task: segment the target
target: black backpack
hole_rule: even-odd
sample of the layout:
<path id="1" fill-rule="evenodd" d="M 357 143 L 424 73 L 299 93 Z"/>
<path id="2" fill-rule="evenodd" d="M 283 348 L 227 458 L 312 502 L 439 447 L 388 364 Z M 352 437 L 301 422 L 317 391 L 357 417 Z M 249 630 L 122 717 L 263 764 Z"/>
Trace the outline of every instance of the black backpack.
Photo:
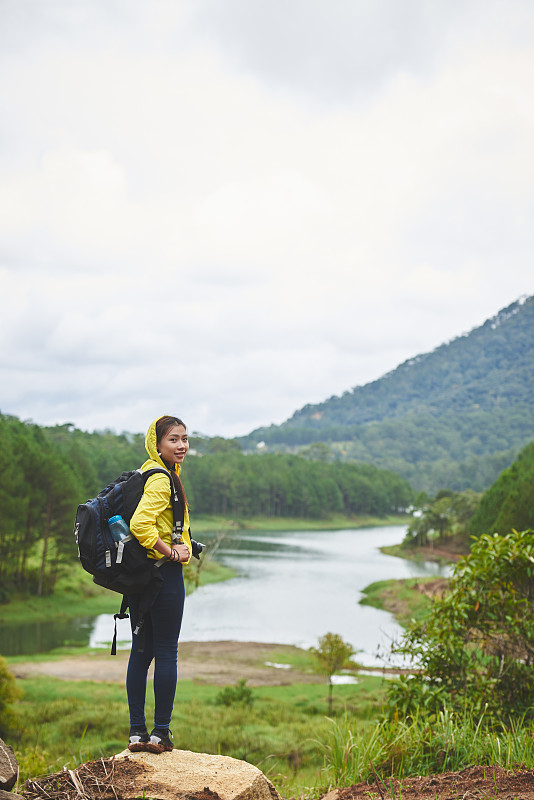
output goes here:
<path id="1" fill-rule="evenodd" d="M 114 615 L 115 627 L 110 655 L 116 655 L 117 619 L 128 618 L 129 597 L 134 595 L 139 605 L 139 622 L 133 633 L 138 636 L 138 649 L 143 651 L 145 615 L 158 595 L 163 580 L 158 568 L 164 561 L 149 558 L 146 550 L 132 534 L 117 544 L 111 534 L 108 523 L 109 519 L 115 515 L 120 515 L 129 524 L 143 493 L 146 481 L 151 475 L 162 472 L 168 476 L 171 484 L 171 500 L 174 521 L 173 534 L 180 534 L 183 528 L 184 512 L 170 473 L 162 468 L 153 468 L 143 473 L 139 470 L 124 472 L 107 486 L 94 498 L 78 506 L 74 531 L 78 547 L 79 558 L 84 569 L 92 575 L 94 583 L 123 595 L 119 613 Z"/>

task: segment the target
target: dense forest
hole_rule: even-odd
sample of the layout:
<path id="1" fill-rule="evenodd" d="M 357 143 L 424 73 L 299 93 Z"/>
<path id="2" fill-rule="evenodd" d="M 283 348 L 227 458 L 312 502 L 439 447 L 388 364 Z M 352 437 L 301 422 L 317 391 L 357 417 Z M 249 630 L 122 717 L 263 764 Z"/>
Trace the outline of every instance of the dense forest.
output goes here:
<path id="1" fill-rule="evenodd" d="M 221 454 L 198 458 L 190 457 L 184 468 L 184 480 L 193 511 L 202 514 L 220 514 L 233 517 L 252 517 L 256 516 L 279 517 L 327 518 L 333 514 L 382 516 L 405 510 L 411 501 L 413 493 L 408 483 L 395 474 L 366 464 L 322 464 L 296 456 L 276 454 L 246 455 L 239 453 Z"/>
<path id="2" fill-rule="evenodd" d="M 136 469 L 145 461 L 144 436 L 103 432 L 86 433 L 68 425 L 46 428 L 0 414 L 0 492 L 2 512 L 0 518 L 0 595 L 7 598 L 10 586 L 43 594 L 52 590 L 60 565 L 76 559 L 73 525 L 77 505 L 96 495 L 101 488 L 125 470 Z M 235 444 L 221 440 L 202 441 L 193 439 L 193 447 L 182 472 L 188 499 L 194 515 L 254 516 L 324 518 L 336 513 L 351 515 L 383 515 L 405 509 L 411 502 L 413 493 L 409 484 L 397 475 L 367 464 L 322 464 L 299 456 L 272 454 L 247 456 L 236 449 Z"/>
<path id="3" fill-rule="evenodd" d="M 485 492 L 471 521 L 470 528 L 472 534 L 476 535 L 495 532 L 502 534 L 509 534 L 513 529 L 521 531 L 534 528 L 534 441 L 524 448 L 511 466 L 503 471 L 495 483 Z"/>
<path id="4" fill-rule="evenodd" d="M 304 406 L 282 425 L 258 429 L 240 440 L 243 447 L 252 450 L 261 442 L 271 451 L 298 452 L 316 442 L 328 444 L 331 460 L 368 462 L 399 473 L 419 489 L 434 492 L 443 487 L 458 491 L 468 488 L 480 491 L 490 485 L 532 437 L 534 429 L 534 405 L 532 401 L 532 377 L 534 373 L 534 296 L 511 305 L 476 329 L 426 354 L 410 359 L 380 379 L 319 404 Z"/>

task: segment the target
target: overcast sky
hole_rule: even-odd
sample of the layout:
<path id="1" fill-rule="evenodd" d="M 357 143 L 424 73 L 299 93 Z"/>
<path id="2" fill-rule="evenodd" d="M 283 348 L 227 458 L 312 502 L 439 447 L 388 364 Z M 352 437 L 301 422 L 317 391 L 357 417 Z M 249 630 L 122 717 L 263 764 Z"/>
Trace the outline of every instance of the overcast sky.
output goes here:
<path id="1" fill-rule="evenodd" d="M 55 0 L 0 0 L 0 171 L 1 411 L 43 424 L 71 422 L 84 429 L 142 430 L 161 412 L 181 415 L 192 431 L 231 437 L 287 418 L 299 407 L 369 382 L 405 361 L 477 326 L 522 295 L 534 293 L 534 4 L 529 0 Z"/>

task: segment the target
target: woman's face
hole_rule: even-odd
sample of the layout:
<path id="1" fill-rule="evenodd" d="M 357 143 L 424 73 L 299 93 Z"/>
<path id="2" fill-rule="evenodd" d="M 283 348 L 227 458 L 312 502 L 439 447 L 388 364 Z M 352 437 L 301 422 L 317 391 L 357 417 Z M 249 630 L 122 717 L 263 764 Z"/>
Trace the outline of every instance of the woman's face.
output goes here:
<path id="1" fill-rule="evenodd" d="M 189 448 L 189 444 L 187 431 L 183 425 L 173 425 L 167 431 L 162 438 L 157 444 L 158 451 L 163 461 L 169 464 L 181 464 L 185 457 Z"/>

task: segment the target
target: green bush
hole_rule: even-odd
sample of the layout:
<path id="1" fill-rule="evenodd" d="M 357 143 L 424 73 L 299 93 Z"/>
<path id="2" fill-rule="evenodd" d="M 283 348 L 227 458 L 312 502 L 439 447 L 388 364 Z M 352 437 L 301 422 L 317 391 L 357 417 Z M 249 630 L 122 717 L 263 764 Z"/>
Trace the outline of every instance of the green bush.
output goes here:
<path id="1" fill-rule="evenodd" d="M 534 715 L 534 532 L 529 530 L 506 535 L 482 535 L 473 545 L 471 553 L 458 562 L 446 593 L 442 598 L 433 600 L 430 612 L 422 621 L 413 623 L 403 639 L 394 649 L 415 662 L 422 672 L 408 679 L 392 683 L 389 692 L 389 716 L 414 716 L 423 710 L 428 713 L 436 713 L 446 707 L 508 723 L 511 718 Z"/>
<path id="2" fill-rule="evenodd" d="M 235 687 L 226 687 L 217 694 L 215 702 L 219 705 L 230 706 L 238 704 L 251 707 L 253 705 L 254 699 L 252 689 L 246 685 L 246 679 L 242 679 L 236 682 Z"/>

